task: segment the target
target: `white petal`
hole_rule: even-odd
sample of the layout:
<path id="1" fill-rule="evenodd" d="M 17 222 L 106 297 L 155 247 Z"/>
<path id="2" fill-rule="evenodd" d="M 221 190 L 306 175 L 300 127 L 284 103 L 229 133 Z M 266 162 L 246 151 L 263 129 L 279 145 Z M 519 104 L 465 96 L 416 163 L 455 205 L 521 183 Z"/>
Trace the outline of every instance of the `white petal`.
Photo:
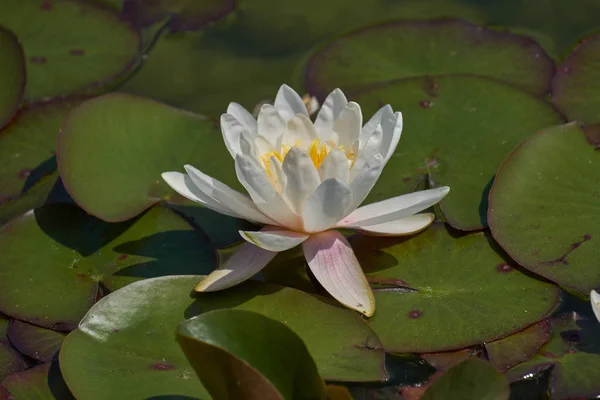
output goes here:
<path id="1" fill-rule="evenodd" d="M 364 226 L 360 227 L 360 231 L 368 235 L 375 236 L 400 236 L 414 234 L 428 227 L 433 221 L 436 216 L 432 213 L 424 213 L 422 214 L 417 214 L 407 217 L 377 225 Z"/>
<path id="2" fill-rule="evenodd" d="M 592 290 L 590 296 L 591 304 L 595 315 L 598 320 L 599 322 L 600 320 L 600 294 L 599 294 L 594 290 Z"/>
<path id="3" fill-rule="evenodd" d="M 333 149 L 324 159 L 319 168 L 319 174 L 322 181 L 331 178 L 337 178 L 344 182 L 348 182 L 349 176 L 349 164 L 345 153 L 341 150 L 337 149 Z"/>
<path id="4" fill-rule="evenodd" d="M 305 201 L 302 214 L 305 232 L 318 232 L 326 230 L 334 226 L 343 217 L 348 205 L 351 201 L 352 196 L 351 191 L 347 184 L 336 178 L 331 178 L 322 182 L 312 195 Z"/>
<path id="5" fill-rule="evenodd" d="M 250 198 L 232 189 L 223 183 L 207 175 L 190 165 L 185 165 L 184 168 L 192 180 L 202 192 L 228 209 L 241 216 L 241 218 L 264 224 L 275 224 L 275 222 L 262 213 L 255 205 Z"/>
<path id="6" fill-rule="evenodd" d="M 375 299 L 366 278 L 354 253 L 348 242 L 343 235 L 335 231 L 329 231 L 313 235 L 303 243 L 304 254 L 310 269 L 321 285 L 337 300 L 344 305 L 361 313 L 368 317 L 372 316 L 375 311 Z"/>
<path id="7" fill-rule="evenodd" d="M 287 146 L 294 146 L 299 143 L 300 147 L 307 148 L 314 140 L 318 139 L 316 131 L 312 122 L 307 116 L 301 115 L 296 115 L 288 121 L 286 131 L 281 139 L 281 144 Z"/>
<path id="8" fill-rule="evenodd" d="M 374 131 L 378 125 L 381 125 L 382 115 L 393 115 L 393 110 L 389 104 L 380 108 L 370 119 L 363 127 L 361 130 L 360 137 L 361 147 L 371 135 Z"/>
<path id="9" fill-rule="evenodd" d="M 383 133 L 382 128 L 379 124 L 374 131 L 364 144 L 360 149 L 358 153 L 355 161 L 350 172 L 350 180 L 352 181 L 355 177 L 362 169 L 365 163 L 369 160 L 373 158 L 376 154 L 380 154 L 382 143 Z"/>
<path id="10" fill-rule="evenodd" d="M 206 207 L 222 214 L 238 218 L 244 218 L 226 207 L 220 204 L 215 200 L 211 198 L 201 191 L 194 183 L 188 175 L 178 172 L 166 172 L 161 175 L 167 184 L 183 197 L 198 203 Z"/>
<path id="11" fill-rule="evenodd" d="M 288 121 L 297 114 L 301 114 L 308 117 L 308 113 L 305 104 L 301 98 L 292 88 L 287 85 L 283 84 L 280 88 L 276 96 L 274 104 L 275 107 L 279 112 L 284 121 Z"/>
<path id="12" fill-rule="evenodd" d="M 316 189 L 321 182 L 318 172 L 312 160 L 305 151 L 297 147 L 293 147 L 287 154 L 282 164 L 282 168 L 287 180 L 284 190 L 284 196 L 297 214 L 301 214 L 304 202 Z"/>
<path id="13" fill-rule="evenodd" d="M 343 146 L 347 149 L 349 149 L 355 141 L 359 139 L 359 137 L 362 125 L 362 115 L 360 107 L 356 102 L 349 102 L 343 109 L 339 115 L 335 120 L 333 126 L 333 140 L 337 142 L 338 146 Z"/>
<path id="14" fill-rule="evenodd" d="M 262 106 L 258 115 L 258 120 L 257 124 L 258 134 L 268 140 L 272 146 L 275 146 L 278 138 L 286 131 L 286 124 L 275 107 L 269 104 L 266 104 Z"/>
<path id="15" fill-rule="evenodd" d="M 247 111 L 244 107 L 237 103 L 233 102 L 229 104 L 227 110 L 227 114 L 229 114 L 236 118 L 239 122 L 247 128 L 250 133 L 256 134 L 257 130 L 257 122 L 250 112 Z"/>
<path id="16" fill-rule="evenodd" d="M 366 162 L 351 181 L 350 188 L 352 192 L 352 201 L 347 208 L 345 216 L 349 214 L 359 207 L 368 195 L 381 175 L 384 165 L 382 155 L 377 154 Z"/>
<path id="17" fill-rule="evenodd" d="M 240 152 L 240 136 L 245 132 L 252 134 L 245 125 L 244 125 L 238 120 L 233 116 L 229 114 L 222 114 L 220 120 L 221 130 L 223 135 L 224 141 L 226 146 L 233 158 Z"/>
<path id="18" fill-rule="evenodd" d="M 247 241 L 265 250 L 277 252 L 288 250 L 300 244 L 308 239 L 309 235 L 282 229 L 275 227 L 267 227 L 271 229 L 266 229 L 259 231 L 249 232 L 251 231 L 239 231 L 240 235 Z"/>
<path id="19" fill-rule="evenodd" d="M 403 120 L 401 112 L 397 112 L 392 115 L 385 113 L 382 117 L 381 123 L 383 130 L 383 137 L 381 147 L 381 152 L 384 157 L 384 165 L 391 158 L 397 146 L 401 136 L 403 125 Z"/>
<path id="20" fill-rule="evenodd" d="M 212 292 L 229 288 L 249 279 L 264 268 L 275 256 L 277 252 L 268 251 L 249 243 L 243 243 L 235 253 L 223 264 L 205 278 L 195 287 L 195 291 L 202 292 Z"/>
<path id="21" fill-rule="evenodd" d="M 235 161 L 235 166 L 237 177 L 241 184 L 245 187 L 253 201 L 261 212 L 273 220 L 279 225 L 284 226 L 292 230 L 299 230 L 301 226 L 301 220 L 299 216 L 294 213 L 286 202 L 275 189 L 269 180 L 264 169 L 259 166 L 257 162 L 250 157 L 238 154 Z"/>
<path id="22" fill-rule="evenodd" d="M 357 209 L 341 221 L 338 225 L 340 227 L 354 227 L 359 228 L 363 226 L 376 225 L 388 222 L 413 215 L 435 204 L 445 197 L 449 191 L 449 187 L 442 187 L 434 189 L 426 190 L 411 193 L 364 206 Z"/>
<path id="23" fill-rule="evenodd" d="M 283 171 L 282 164 L 276 156 L 271 156 L 269 166 L 271 175 L 271 179 L 273 180 L 275 188 L 277 192 L 282 193 L 287 184 L 287 178 Z"/>
<path id="24" fill-rule="evenodd" d="M 246 155 L 250 155 L 257 158 L 257 152 L 255 144 L 255 138 L 251 137 L 251 135 L 247 130 L 240 135 L 239 143 L 240 145 L 240 153 Z"/>
<path id="25" fill-rule="evenodd" d="M 333 127 L 334 120 L 338 117 L 343 108 L 348 104 L 348 102 L 343 92 L 338 88 L 336 88 L 327 96 L 316 118 L 314 125 L 320 140 L 325 141 L 331 139 L 331 134 Z"/>

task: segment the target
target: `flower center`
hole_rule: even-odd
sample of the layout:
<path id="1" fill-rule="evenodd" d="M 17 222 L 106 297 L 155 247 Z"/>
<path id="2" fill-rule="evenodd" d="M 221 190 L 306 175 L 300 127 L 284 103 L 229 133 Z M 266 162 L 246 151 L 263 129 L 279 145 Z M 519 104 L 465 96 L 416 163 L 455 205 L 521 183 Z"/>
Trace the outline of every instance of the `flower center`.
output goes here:
<path id="1" fill-rule="evenodd" d="M 319 168 L 329 153 L 336 148 L 343 151 L 350 162 L 350 166 L 354 163 L 356 156 L 353 151 L 346 151 L 343 145 L 335 147 L 326 142 L 322 142 L 317 139 L 312 141 L 306 150 L 313 163 L 317 169 Z M 275 151 L 266 153 L 261 156 L 262 161 L 265 169 L 270 178 L 274 178 L 271 175 L 271 158 L 274 157 L 281 162 L 283 162 L 287 154 L 292 147 L 302 147 L 299 139 L 293 146 L 282 145 L 281 151 Z"/>

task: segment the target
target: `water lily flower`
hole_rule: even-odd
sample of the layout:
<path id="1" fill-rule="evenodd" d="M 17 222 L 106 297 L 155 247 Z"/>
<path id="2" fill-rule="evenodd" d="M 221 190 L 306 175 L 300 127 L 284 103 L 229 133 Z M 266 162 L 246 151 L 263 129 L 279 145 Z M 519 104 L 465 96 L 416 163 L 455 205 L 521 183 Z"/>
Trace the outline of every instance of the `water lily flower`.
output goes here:
<path id="1" fill-rule="evenodd" d="M 591 305 L 595 315 L 599 322 L 600 320 L 600 294 L 594 290 L 592 290 L 590 296 Z"/>
<path id="2" fill-rule="evenodd" d="M 309 268 L 323 287 L 339 302 L 369 317 L 375 313 L 374 296 L 349 242 L 336 228 L 354 229 L 366 234 L 381 235 L 408 235 L 424 229 L 435 219 L 432 213 L 416 214 L 440 201 L 449 191 L 448 186 L 415 192 L 359 207 L 374 186 L 385 165 L 392 156 L 400 138 L 402 129 L 402 115 L 387 105 L 378 110 L 363 127 L 361 109 L 357 103 L 348 101 L 341 90 L 336 89 L 326 98 L 313 124 L 301 97 L 287 85 L 282 85 L 278 92 L 273 105 L 263 104 L 256 119 L 238 103 L 231 103 L 220 121 L 225 144 L 234 161 L 237 178 L 249 194 L 241 194 L 190 165 L 184 165 L 187 174 L 165 171 L 162 178 L 179 194 L 217 212 L 264 225 L 260 231 L 239 231 L 246 242 L 227 260 L 198 284 L 195 291 L 208 292 L 229 288 L 252 277 L 268 264 L 277 253 L 301 245 Z"/>

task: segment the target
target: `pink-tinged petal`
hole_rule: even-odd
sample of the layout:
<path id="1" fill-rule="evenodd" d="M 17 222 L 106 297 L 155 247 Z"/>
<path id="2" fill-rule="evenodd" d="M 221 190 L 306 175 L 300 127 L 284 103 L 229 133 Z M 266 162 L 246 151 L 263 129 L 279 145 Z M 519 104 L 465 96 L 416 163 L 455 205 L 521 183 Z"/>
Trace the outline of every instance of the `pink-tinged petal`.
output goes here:
<path id="1" fill-rule="evenodd" d="M 229 114 L 223 114 L 220 119 L 221 130 L 223 135 L 225 145 L 233 158 L 240 152 L 240 137 L 244 132 L 248 132 L 249 134 L 253 135 L 248 129 L 248 128 L 239 121 L 233 116 Z"/>
<path id="2" fill-rule="evenodd" d="M 271 225 L 276 223 L 259 210 L 250 198 L 232 189 L 223 183 L 207 175 L 190 165 L 185 165 L 184 167 L 189 176 L 197 187 L 209 197 L 241 217 L 241 218 L 256 222 L 263 224 L 267 224 Z"/>
<path id="3" fill-rule="evenodd" d="M 381 146 L 381 153 L 384 157 L 384 165 L 391 158 L 397 146 L 401 136 L 403 125 L 403 118 L 401 112 L 396 112 L 391 115 L 385 112 L 382 116 L 381 124 L 383 129 L 383 136 Z"/>
<path id="4" fill-rule="evenodd" d="M 227 114 L 229 114 L 236 118 L 239 122 L 247 128 L 250 133 L 256 134 L 257 130 L 257 122 L 250 112 L 247 111 L 244 107 L 237 103 L 233 102 L 229 104 L 227 110 Z"/>
<path id="5" fill-rule="evenodd" d="M 309 267 L 312 272 L 321 285 L 337 300 L 346 306 L 359 312 L 368 317 L 372 316 L 375 311 L 375 299 L 366 278 L 354 253 L 348 242 L 343 235 L 336 231 L 328 231 L 313 235 L 303 243 L 303 251 Z"/>
<path id="6" fill-rule="evenodd" d="M 334 226 L 344 215 L 346 209 L 352 198 L 351 190 L 346 183 L 336 178 L 331 178 L 322 182 L 312 195 L 305 201 L 302 215 L 305 232 L 320 232 L 328 229 Z"/>
<path id="7" fill-rule="evenodd" d="M 249 279 L 263 269 L 275 256 L 277 252 L 268 251 L 247 242 L 242 244 L 236 252 L 214 271 L 205 278 L 195 287 L 195 291 L 200 292 L 213 292 L 229 288 Z"/>
<path id="8" fill-rule="evenodd" d="M 422 213 L 377 225 L 365 226 L 360 227 L 360 232 L 372 236 L 401 236 L 414 234 L 426 228 L 434 221 L 435 215 L 432 213 Z"/>
<path id="9" fill-rule="evenodd" d="M 302 99 L 292 88 L 287 85 L 283 84 L 278 91 L 275 100 L 274 105 L 283 119 L 287 122 L 293 117 L 298 114 L 309 116 L 305 105 Z"/>
<path id="10" fill-rule="evenodd" d="M 284 195 L 288 203 L 292 205 L 294 210 L 297 214 L 301 214 L 305 200 L 313 193 L 321 182 L 318 172 L 312 160 L 304 150 L 294 146 L 287 154 L 283 162 L 282 167 L 286 177 L 287 182 L 284 189 Z"/>
<path id="11" fill-rule="evenodd" d="M 594 290 L 592 290 L 590 296 L 591 304 L 595 315 L 598 320 L 599 322 L 600 320 L 600 294 L 599 294 Z"/>
<path id="12" fill-rule="evenodd" d="M 331 139 L 331 134 L 334 122 L 348 102 L 343 92 L 338 88 L 336 88 L 328 95 L 318 113 L 314 124 L 320 140 L 324 142 Z"/>
<path id="13" fill-rule="evenodd" d="M 337 142 L 338 146 L 343 146 L 348 150 L 359 137 L 362 125 L 362 115 L 360 107 L 356 102 L 349 102 L 343 109 L 335 120 L 333 126 L 333 140 Z"/>
<path id="14" fill-rule="evenodd" d="M 219 213 L 237 218 L 244 218 L 208 196 L 199 189 L 188 175 L 178 172 L 166 172 L 161 175 L 164 181 L 180 195 L 190 200 L 198 203 L 210 209 Z"/>
<path id="15" fill-rule="evenodd" d="M 258 135 L 263 137 L 273 146 L 275 146 L 279 137 L 286 131 L 286 123 L 280 115 L 276 108 L 272 105 L 266 104 L 261 107 L 258 116 L 257 123 Z"/>
<path id="16" fill-rule="evenodd" d="M 368 195 L 381 175 L 384 165 L 383 157 L 379 154 L 375 154 L 371 159 L 364 163 L 350 183 L 350 188 L 352 192 L 352 201 L 346 210 L 345 215 L 348 215 L 359 207 Z"/>
<path id="17" fill-rule="evenodd" d="M 345 153 L 341 150 L 337 149 L 333 149 L 325 158 L 321 164 L 318 171 L 322 181 L 332 178 L 337 178 L 344 182 L 348 182 L 349 178 L 349 163 Z"/>
<path id="18" fill-rule="evenodd" d="M 364 226 L 377 225 L 413 215 L 423 210 L 428 208 L 442 200 L 449 192 L 449 187 L 441 187 L 435 189 L 425 190 L 411 193 L 361 207 L 351 213 L 338 224 L 338 227 L 355 228 L 360 228 Z"/>
<path id="19" fill-rule="evenodd" d="M 239 231 L 240 235 L 248 242 L 253 244 L 265 250 L 277 252 L 284 251 L 295 247 L 308 239 L 309 235 L 282 229 L 277 227 L 265 227 L 265 229 L 258 231 Z"/>

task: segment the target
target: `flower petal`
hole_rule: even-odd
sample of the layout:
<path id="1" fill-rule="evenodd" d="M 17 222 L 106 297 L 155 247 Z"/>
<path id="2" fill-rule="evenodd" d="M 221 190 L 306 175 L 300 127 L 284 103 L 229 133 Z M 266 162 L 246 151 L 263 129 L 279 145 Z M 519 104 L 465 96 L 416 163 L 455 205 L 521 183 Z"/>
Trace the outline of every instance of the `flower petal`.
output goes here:
<path id="1" fill-rule="evenodd" d="M 378 125 L 371 135 L 362 146 L 358 152 L 356 159 L 354 163 L 350 172 L 350 176 L 351 182 L 356 175 L 360 172 L 366 162 L 371 159 L 377 154 L 381 151 L 383 135 L 382 127 Z"/>
<path id="2" fill-rule="evenodd" d="M 320 232 L 328 229 L 334 226 L 344 215 L 346 209 L 352 198 L 351 190 L 346 183 L 336 178 L 331 178 L 322 182 L 312 195 L 305 201 L 302 214 L 305 232 Z"/>
<path id="3" fill-rule="evenodd" d="M 272 181 L 276 191 L 281 194 L 284 190 L 287 184 L 287 178 L 283 171 L 282 164 L 276 156 L 271 156 L 269 163 L 270 177 Z"/>
<path id="4" fill-rule="evenodd" d="M 348 182 L 349 176 L 349 164 L 345 153 L 341 150 L 337 149 L 333 149 L 325 158 L 321 164 L 318 171 L 321 179 L 323 181 L 330 178 L 337 178 L 344 182 Z"/>
<path id="5" fill-rule="evenodd" d="M 362 128 L 360 134 L 359 138 L 361 143 L 361 148 L 374 131 L 378 125 L 381 125 L 382 117 L 384 115 L 392 115 L 393 111 L 392 107 L 388 104 L 379 109 L 369 120 Z"/>
<path id="6" fill-rule="evenodd" d="M 331 139 L 331 134 L 333 127 L 334 120 L 338 117 L 342 110 L 348 103 L 345 95 L 339 88 L 335 88 L 326 98 L 316 118 L 314 125 L 320 140 L 324 142 Z"/>
<path id="7" fill-rule="evenodd" d="M 338 301 L 346 306 L 359 312 L 368 317 L 372 316 L 375 311 L 375 299 L 366 278 L 354 253 L 348 242 L 343 235 L 335 231 L 327 231 L 312 236 L 303 243 L 304 254 L 310 269 L 321 285 Z"/>
<path id="8" fill-rule="evenodd" d="M 220 204 L 215 200 L 208 196 L 199 189 L 188 175 L 178 172 L 164 172 L 161 176 L 169 186 L 182 196 L 190 200 L 198 203 L 206 207 L 222 214 L 238 218 L 243 218 L 235 212 Z"/>
<path id="9" fill-rule="evenodd" d="M 297 147 L 293 147 L 288 152 L 282 164 L 282 168 L 287 180 L 284 190 L 284 195 L 287 200 L 293 207 L 297 214 L 301 214 L 304 201 L 314 192 L 321 182 L 318 172 L 312 160 L 305 151 Z"/>
<path id="10" fill-rule="evenodd" d="M 352 145 L 359 137 L 362 125 L 362 115 L 360 107 L 356 102 L 349 102 L 342 110 L 339 115 L 335 120 L 333 126 L 333 135 L 332 139 L 340 146 L 344 146 L 348 150 Z"/>
<path id="11" fill-rule="evenodd" d="M 227 114 L 223 114 L 220 119 L 220 123 L 223 136 L 224 140 L 226 146 L 233 158 L 240 152 L 240 137 L 245 131 L 252 135 L 246 126 L 244 125 L 237 119 L 233 115 Z"/>
<path id="12" fill-rule="evenodd" d="M 360 226 L 360 231 L 368 235 L 375 236 L 400 236 L 414 234 L 428 227 L 433 221 L 436 216 L 432 213 L 425 213 L 421 214 L 417 214 L 407 217 L 384 223 L 376 225 L 364 226 Z"/>
<path id="13" fill-rule="evenodd" d="M 275 107 L 269 104 L 264 104 L 259 111 L 257 124 L 258 134 L 268 140 L 272 146 L 275 146 L 279 137 L 286 131 L 286 124 Z"/>
<path id="14" fill-rule="evenodd" d="M 277 253 L 263 249 L 250 243 L 243 243 L 235 253 L 223 264 L 205 278 L 195 287 L 195 291 L 200 292 L 213 292 L 229 288 L 247 280 L 259 272 L 274 258 Z"/>
<path id="15" fill-rule="evenodd" d="M 377 225 L 413 215 L 435 204 L 445 197 L 449 191 L 449 187 L 442 187 L 434 189 L 426 190 L 411 193 L 364 206 L 357 209 L 341 221 L 337 227 L 351 227 L 360 228 L 364 226 Z"/>
<path id="16" fill-rule="evenodd" d="M 383 170 L 384 164 L 382 156 L 380 154 L 376 154 L 367 161 L 357 173 L 350 183 L 350 188 L 352 192 L 352 200 L 347 209 L 345 215 L 349 214 L 359 207 L 368 195 L 379 178 Z"/>
<path id="17" fill-rule="evenodd" d="M 390 115 L 386 111 L 382 116 L 381 124 L 383 129 L 383 137 L 381 145 L 381 153 L 384 157 L 384 165 L 391 158 L 397 146 L 401 136 L 403 125 L 403 118 L 401 112 L 396 112 Z"/>
<path id="18" fill-rule="evenodd" d="M 599 322 L 600 320 L 600 294 L 599 294 L 594 290 L 592 290 L 590 296 L 591 304 L 595 315 L 598 320 Z"/>
<path id="19" fill-rule="evenodd" d="M 250 198 L 232 189 L 223 183 L 207 175 L 190 165 L 184 165 L 186 171 L 199 190 L 206 194 L 209 197 L 244 219 L 265 224 L 275 224 L 275 222 L 262 213 L 255 205 Z"/>
<path id="20" fill-rule="evenodd" d="M 277 223 L 273 225 L 279 225 L 284 226 L 292 230 L 299 230 L 301 227 L 301 220 L 299 216 L 294 213 L 286 202 L 282 197 L 275 189 L 269 180 L 264 169 L 260 167 L 256 161 L 249 156 L 238 154 L 235 160 L 235 164 L 236 174 L 241 184 L 245 187 L 253 201 L 259 210 Z"/>
<path id="21" fill-rule="evenodd" d="M 275 227 L 265 227 L 270 229 L 266 229 L 259 231 L 239 231 L 240 235 L 247 241 L 265 250 L 277 252 L 288 250 L 300 244 L 310 237 L 309 235 L 282 229 Z"/>
<path id="22" fill-rule="evenodd" d="M 290 119 L 287 124 L 287 128 L 281 139 L 281 145 L 292 147 L 297 144 L 306 149 L 314 140 L 318 139 L 317 133 L 311 120 L 306 116 L 299 114 Z"/>
<path id="23" fill-rule="evenodd" d="M 308 113 L 305 104 L 301 98 L 292 88 L 285 84 L 283 84 L 278 91 L 275 99 L 274 106 L 279 112 L 284 121 L 288 121 L 297 114 L 301 114 L 308 117 Z"/>
<path id="24" fill-rule="evenodd" d="M 250 112 L 247 111 L 244 107 L 237 103 L 233 102 L 229 104 L 227 110 L 227 114 L 229 114 L 236 118 L 241 124 L 245 126 L 250 133 L 256 134 L 257 130 L 257 122 Z"/>

